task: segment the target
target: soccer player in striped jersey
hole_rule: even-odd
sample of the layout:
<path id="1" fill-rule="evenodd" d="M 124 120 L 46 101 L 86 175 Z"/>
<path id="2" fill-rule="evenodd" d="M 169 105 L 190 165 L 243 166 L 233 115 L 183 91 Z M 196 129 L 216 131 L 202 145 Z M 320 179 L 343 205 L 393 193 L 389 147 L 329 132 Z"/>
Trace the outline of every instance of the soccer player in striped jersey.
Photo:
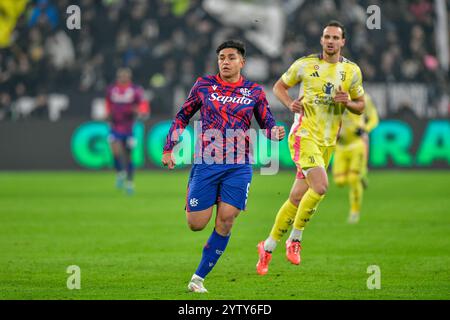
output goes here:
<path id="1" fill-rule="evenodd" d="M 133 136 L 133 127 L 135 122 L 139 116 L 145 116 L 138 111 L 143 109 L 148 110 L 148 105 L 143 96 L 143 89 L 132 83 L 132 73 L 130 69 L 126 68 L 121 68 L 117 70 L 116 83 L 107 88 L 106 99 L 106 108 L 108 117 L 110 124 L 110 130 L 109 139 L 113 155 L 114 167 L 117 173 L 116 186 L 121 190 L 124 186 L 127 193 L 131 195 L 134 191 L 133 176 L 134 178 L 134 166 L 131 157 L 131 153 L 135 143 Z"/>
<path id="2" fill-rule="evenodd" d="M 316 211 L 328 188 L 327 168 L 332 154 L 334 150 L 343 112 L 347 110 L 353 113 L 360 114 L 364 111 L 364 90 L 362 86 L 362 75 L 358 66 L 341 55 L 341 50 L 345 44 L 345 30 L 343 25 L 336 21 L 332 21 L 324 27 L 320 41 L 323 51 L 319 54 L 313 54 L 296 60 L 275 84 L 273 90 L 278 99 L 291 111 L 295 114 L 295 120 L 289 135 L 289 146 L 292 158 L 297 167 L 297 175 L 288 198 L 279 210 L 272 229 L 268 238 L 257 245 L 259 258 L 256 268 L 259 275 L 267 274 L 270 260 L 278 242 L 293 223 L 293 230 L 286 242 L 286 257 L 292 263 L 298 265 L 301 260 L 300 254 L 302 237 L 305 226 Z M 301 84 L 299 98 L 295 99 L 289 96 L 288 90 L 297 84 Z"/>
<path id="3" fill-rule="evenodd" d="M 350 213 L 348 219 L 348 223 L 356 223 L 359 221 L 364 189 L 367 185 L 368 140 L 368 134 L 378 125 L 379 119 L 375 106 L 370 96 L 366 92 L 365 97 L 365 109 L 363 115 L 358 115 L 345 111 L 342 120 L 342 125 L 340 130 L 335 153 L 332 171 L 333 171 L 333 180 L 339 186 L 349 185 Z"/>
<path id="4" fill-rule="evenodd" d="M 186 217 L 189 228 L 194 231 L 199 231 L 205 228 L 212 216 L 213 208 L 217 204 L 215 227 L 203 249 L 201 260 L 188 285 L 188 291 L 202 293 L 207 292 L 203 282 L 205 278 L 214 267 L 226 248 L 230 237 L 233 224 L 240 211 L 245 209 L 252 175 L 251 160 L 251 140 L 246 133 L 250 128 L 253 114 L 259 125 L 271 140 L 280 141 L 285 135 L 284 128 L 276 126 L 264 92 L 261 86 L 244 78 L 240 73 L 245 63 L 245 46 L 241 41 L 231 40 L 223 43 L 216 50 L 218 61 L 219 73 L 198 78 L 191 90 L 187 99 L 176 116 L 169 131 L 163 153 L 162 163 L 172 170 L 175 164 L 172 152 L 189 120 L 199 110 L 201 115 L 201 133 L 197 143 L 187 191 L 186 206 Z M 229 137 L 230 132 L 240 132 L 236 146 L 234 139 Z"/>

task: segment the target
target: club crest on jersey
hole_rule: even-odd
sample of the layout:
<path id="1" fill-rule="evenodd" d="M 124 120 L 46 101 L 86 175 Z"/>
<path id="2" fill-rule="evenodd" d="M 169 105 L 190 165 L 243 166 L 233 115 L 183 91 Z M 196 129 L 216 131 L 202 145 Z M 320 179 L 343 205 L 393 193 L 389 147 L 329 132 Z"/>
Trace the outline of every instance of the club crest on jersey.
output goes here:
<path id="1" fill-rule="evenodd" d="M 345 71 L 341 71 L 339 72 L 341 76 L 341 81 L 345 81 L 346 77 L 346 72 Z"/>
<path id="2" fill-rule="evenodd" d="M 247 88 L 242 88 L 241 87 L 240 92 L 242 95 L 247 97 L 251 95 L 251 91 Z"/>
<path id="3" fill-rule="evenodd" d="M 329 82 L 327 82 L 322 88 L 323 92 L 328 95 L 330 95 L 332 92 L 334 88 L 334 84 L 333 84 Z"/>

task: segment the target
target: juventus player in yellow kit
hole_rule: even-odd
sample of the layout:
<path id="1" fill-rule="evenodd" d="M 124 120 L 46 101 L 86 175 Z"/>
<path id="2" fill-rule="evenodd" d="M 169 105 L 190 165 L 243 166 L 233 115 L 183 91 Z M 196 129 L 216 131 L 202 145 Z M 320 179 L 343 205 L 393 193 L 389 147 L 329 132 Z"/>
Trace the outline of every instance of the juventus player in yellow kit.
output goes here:
<path id="1" fill-rule="evenodd" d="M 342 125 L 340 130 L 335 153 L 333 167 L 333 174 L 334 182 L 339 186 L 349 185 L 350 213 L 348 223 L 357 223 L 359 220 L 363 196 L 363 191 L 364 187 L 367 183 L 366 178 L 367 170 L 368 148 L 368 134 L 378 125 L 379 119 L 376 109 L 369 95 L 365 93 L 365 109 L 363 115 L 359 116 L 345 111 L 342 118 Z"/>
<path id="2" fill-rule="evenodd" d="M 289 135 L 289 146 L 292 158 L 297 167 L 297 175 L 291 190 L 289 197 L 279 210 L 269 237 L 258 244 L 259 261 L 256 266 L 257 272 L 261 275 L 268 273 L 268 266 L 277 244 L 293 223 L 293 228 L 289 238 L 286 242 L 286 255 L 289 261 L 294 264 L 299 264 L 302 236 L 305 226 L 317 209 L 319 204 L 324 197 L 328 187 L 328 179 L 326 171 L 332 154 L 334 150 L 343 112 L 347 110 L 356 114 L 362 114 L 365 105 L 361 71 L 357 65 L 341 56 L 341 50 L 345 43 L 345 30 L 342 24 L 336 21 L 332 21 L 325 26 L 320 41 L 322 48 L 322 53 L 303 57 L 294 62 L 290 67 L 275 84 L 273 90 L 278 99 L 290 110 L 295 114 L 295 120 Z M 299 99 L 294 99 L 289 96 L 288 90 L 297 84 L 301 84 Z"/>

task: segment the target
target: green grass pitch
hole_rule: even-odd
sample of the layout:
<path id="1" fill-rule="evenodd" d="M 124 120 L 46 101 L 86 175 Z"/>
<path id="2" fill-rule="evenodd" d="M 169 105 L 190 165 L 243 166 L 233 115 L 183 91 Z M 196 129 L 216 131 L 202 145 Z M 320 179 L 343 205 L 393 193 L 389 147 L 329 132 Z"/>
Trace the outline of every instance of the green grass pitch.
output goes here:
<path id="1" fill-rule="evenodd" d="M 0 299 L 282 299 L 450 299 L 450 171 L 412 171 L 402 172 L 370 171 L 370 184 L 365 196 L 362 218 L 358 225 L 347 225 L 348 202 L 347 189 L 339 189 L 330 181 L 329 193 L 305 231 L 303 239 L 302 264 L 297 267 L 286 262 L 283 241 L 274 253 L 269 273 L 263 277 L 256 275 L 255 266 L 257 261 L 256 244 L 268 235 L 278 209 L 288 195 L 295 174 L 285 171 L 273 176 L 262 176 L 255 170 L 248 201 L 248 211 L 240 215 L 233 229 L 229 245 L 224 255 L 204 282 L 210 293 L 198 296 L 187 292 L 186 286 L 200 259 L 202 248 L 213 227 L 213 219 L 205 230 L 195 233 L 188 229 L 183 212 L 188 171 L 138 171 L 136 178 L 136 195 L 129 197 L 114 188 L 114 174 L 110 172 L 82 172 L 0 173 Z M 69 274 L 65 271 L 70 264 L 81 267 L 81 290 L 70 290 L 65 286 Z M 367 286 L 367 267 L 375 264 L 381 269 L 381 289 L 369 290 Z"/>

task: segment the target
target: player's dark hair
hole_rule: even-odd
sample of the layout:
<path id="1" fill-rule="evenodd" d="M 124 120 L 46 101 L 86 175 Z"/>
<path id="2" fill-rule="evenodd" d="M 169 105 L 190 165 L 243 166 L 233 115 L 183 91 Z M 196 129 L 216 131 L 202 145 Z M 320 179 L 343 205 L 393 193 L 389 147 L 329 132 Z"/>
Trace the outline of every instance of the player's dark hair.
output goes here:
<path id="1" fill-rule="evenodd" d="M 245 57 L 246 52 L 246 48 L 244 43 L 242 41 L 238 40 L 228 40 L 224 42 L 217 47 L 216 52 L 217 56 L 220 52 L 220 51 L 226 48 L 234 48 L 238 50 L 238 52 L 243 56 L 241 57 Z"/>
<path id="2" fill-rule="evenodd" d="M 330 26 L 337 27 L 341 28 L 342 32 L 342 38 L 345 39 L 346 37 L 346 31 L 344 25 L 340 22 L 336 20 L 331 20 L 325 25 L 323 29 Z"/>

